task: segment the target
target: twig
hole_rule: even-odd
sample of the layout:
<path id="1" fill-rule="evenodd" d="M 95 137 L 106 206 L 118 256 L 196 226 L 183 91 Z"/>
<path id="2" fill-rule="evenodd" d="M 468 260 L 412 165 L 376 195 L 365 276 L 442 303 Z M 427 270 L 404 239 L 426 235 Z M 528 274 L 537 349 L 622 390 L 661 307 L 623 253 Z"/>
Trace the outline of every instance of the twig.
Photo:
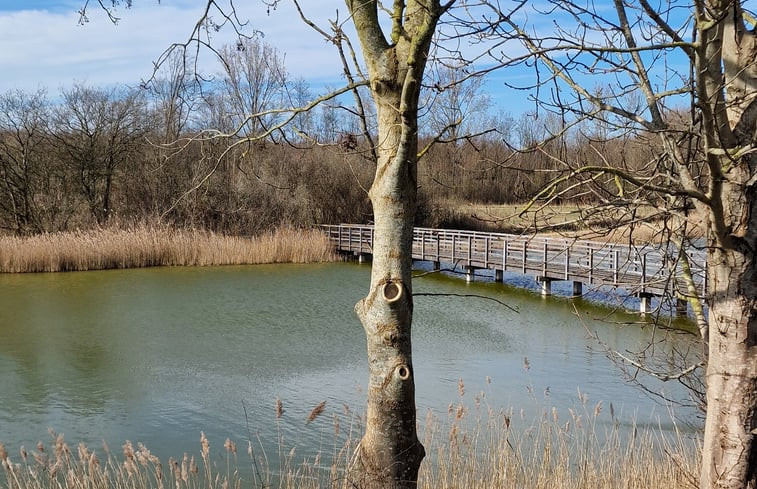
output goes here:
<path id="1" fill-rule="evenodd" d="M 514 312 L 519 313 L 518 309 L 515 308 L 498 299 L 491 297 L 482 295 L 474 294 L 443 293 L 414 293 L 412 297 L 427 296 L 435 297 L 438 296 L 446 296 L 466 298 L 475 298 L 488 300 L 493 301 Z"/>

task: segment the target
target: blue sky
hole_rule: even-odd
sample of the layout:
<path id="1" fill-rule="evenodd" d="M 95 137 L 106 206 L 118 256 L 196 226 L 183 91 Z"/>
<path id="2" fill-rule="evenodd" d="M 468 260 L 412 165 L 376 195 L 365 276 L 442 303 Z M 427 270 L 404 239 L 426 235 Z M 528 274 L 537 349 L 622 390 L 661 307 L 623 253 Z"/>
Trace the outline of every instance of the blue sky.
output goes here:
<path id="1" fill-rule="evenodd" d="M 120 8 L 115 14 L 122 19 L 118 25 L 111 24 L 95 0 L 91 0 L 88 12 L 90 22 L 82 26 L 78 24 L 78 12 L 85 0 L 0 0 L 0 79 L 0 92 L 15 88 L 26 90 L 45 88 L 52 92 L 76 82 L 98 85 L 121 83 L 136 84 L 150 76 L 153 62 L 171 43 L 184 41 L 200 15 L 203 0 L 140 0 L 135 0 L 132 9 Z M 331 80 L 339 84 L 339 67 L 333 52 L 315 32 L 298 24 L 296 35 L 292 31 L 296 14 L 287 5 L 268 15 L 262 3 L 248 0 L 243 15 L 253 27 L 263 30 L 267 40 L 285 54 L 287 67 L 291 74 L 313 80 L 316 84 Z M 308 0 L 307 6 L 315 18 L 319 12 L 335 10 L 321 8 L 327 4 L 342 6 L 340 1 Z M 230 35 L 223 32 L 215 36 L 216 44 L 231 39 Z M 209 60 L 204 68 L 211 72 L 217 69 Z"/>
<path id="2" fill-rule="evenodd" d="M 52 95 L 76 82 L 97 86 L 120 84 L 136 85 L 151 74 L 152 64 L 170 44 L 185 41 L 201 12 L 206 0 L 134 0 L 132 9 L 119 8 L 116 14 L 121 20 L 118 25 L 112 25 L 95 0 L 90 0 L 89 14 L 90 22 L 83 26 L 78 24 L 78 12 L 86 0 L 0 0 L 0 93 L 11 89 L 34 90 L 45 87 Z M 250 26 L 264 32 L 266 40 L 284 54 L 287 69 L 293 77 L 301 77 L 309 82 L 313 91 L 320 92 L 327 86 L 336 87 L 342 83 L 340 66 L 334 49 L 318 34 L 303 24 L 289 1 L 282 1 L 278 10 L 268 15 L 262 0 L 239 0 L 234 3 L 240 10 L 240 18 L 250 20 Z M 534 108 L 526 93 L 505 89 L 504 81 L 529 83 L 534 77 L 533 71 L 508 69 L 495 74 L 485 87 L 494 102 L 493 112 L 506 111 L 515 115 Z M 326 28 L 338 9 L 342 20 L 346 18 L 343 0 L 303 0 L 307 16 Z M 233 41 L 232 34 L 227 30 L 214 35 L 214 45 Z M 208 59 L 200 65 L 208 74 L 218 71 L 215 61 Z M 543 27 L 552 32 L 553 23 L 545 19 Z"/>
<path id="3" fill-rule="evenodd" d="M 90 0 L 87 25 L 79 25 L 79 11 L 86 0 L 0 0 L 0 93 L 13 89 L 32 91 L 44 87 L 52 97 L 76 82 L 94 86 L 107 86 L 117 84 L 137 85 L 152 74 L 152 64 L 170 44 L 185 41 L 201 13 L 205 0 L 133 0 L 132 9 L 118 8 L 115 15 L 122 20 L 114 26 L 101 10 L 96 0 Z M 263 31 L 266 40 L 284 54 L 287 69 L 293 77 L 301 77 L 308 81 L 313 92 L 323 92 L 327 86 L 333 88 L 342 85 L 341 67 L 335 50 L 317 33 L 303 24 L 289 1 L 283 1 L 277 10 L 268 14 L 261 0 L 235 1 L 242 19 L 248 19 L 251 27 Z M 302 4 L 308 16 L 327 29 L 339 9 L 339 19 L 347 19 L 343 0 L 305 0 Z M 233 41 L 232 34 L 226 30 L 214 35 L 214 45 Z M 208 56 L 203 68 L 209 73 L 217 73 L 218 65 Z M 505 102 L 507 111 L 518 111 L 511 98 Z M 497 91 L 503 84 L 490 85 L 489 92 Z M 526 108 L 526 101 L 522 96 L 520 100 Z M 360 49 L 354 36 L 355 47 Z"/>
<path id="4" fill-rule="evenodd" d="M 115 14 L 121 21 L 113 26 L 95 0 L 90 0 L 88 15 L 90 22 L 79 26 L 79 11 L 86 0 L 0 0 L 0 93 L 13 89 L 32 91 L 43 87 L 52 96 L 75 83 L 97 86 L 124 84 L 135 86 L 152 74 L 152 64 L 170 44 L 185 41 L 200 15 L 205 0 L 134 0 L 131 9 L 119 7 Z M 317 33 L 303 24 L 289 1 L 282 1 L 277 11 L 268 14 L 261 0 L 235 1 L 241 18 L 249 20 L 251 27 L 263 31 L 266 40 L 284 54 L 287 69 L 292 76 L 306 79 L 314 92 L 323 92 L 326 87 L 336 87 L 342 84 L 341 68 L 335 50 Z M 503 77 L 533 77 L 531 72 L 517 74 L 511 70 L 500 74 L 485 86 L 493 102 L 492 113 L 506 111 L 516 114 L 534 108 L 522 92 L 513 93 L 504 89 Z M 306 0 L 301 3 L 308 16 L 326 29 L 338 10 L 341 21 L 347 18 L 343 0 Z M 215 46 L 234 41 L 228 29 L 214 35 Z M 218 72 L 218 64 L 208 56 L 202 66 L 207 73 Z M 355 48 L 360 48 L 354 35 Z"/>

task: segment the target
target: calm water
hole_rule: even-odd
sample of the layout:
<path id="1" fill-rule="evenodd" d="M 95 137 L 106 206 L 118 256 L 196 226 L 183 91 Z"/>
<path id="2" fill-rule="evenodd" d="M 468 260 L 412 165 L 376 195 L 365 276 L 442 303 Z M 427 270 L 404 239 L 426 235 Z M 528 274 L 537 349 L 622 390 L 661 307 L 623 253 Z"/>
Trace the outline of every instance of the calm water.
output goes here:
<path id="1" fill-rule="evenodd" d="M 369 265 L 331 264 L 204 268 L 174 268 L 0 276 L 0 439 L 11 451 L 49 441 L 48 427 L 65 434 L 70 444 L 82 441 L 97 447 L 103 440 L 116 450 L 126 440 L 144 443 L 161 458 L 199 451 L 199 431 L 204 431 L 217 451 L 227 436 L 244 445 L 249 432 L 274 454 L 280 435 L 304 457 L 333 444 L 332 415 L 344 416 L 344 405 L 359 413 L 363 408 L 367 371 L 364 334 L 352 306 L 363 295 L 369 280 Z M 419 418 L 423 420 L 428 409 L 445 416 L 450 403 L 459 401 L 458 379 L 463 378 L 468 403 L 482 390 L 493 409 L 556 406 L 562 411 L 580 406 L 577 389 L 588 395 L 591 407 L 599 400 L 613 404 L 617 416 L 626 422 L 672 426 L 669 411 L 625 384 L 574 314 L 574 307 L 595 317 L 608 315 L 585 301 L 549 299 L 494 283 L 466 285 L 463 281 L 434 275 L 415 280 L 415 292 L 489 295 L 519 310 L 518 314 L 491 301 L 447 296 L 416 298 L 414 344 Z M 615 348 L 633 350 L 648 341 L 651 329 L 584 319 L 586 326 Z M 304 421 L 313 406 L 326 399 L 326 414 L 307 426 Z M 697 425 L 695 412 L 677 410 L 678 417 Z M 276 422 L 275 398 L 283 400 L 285 416 Z M 664 387 L 671 395 L 686 395 L 673 384 Z M 638 320 L 637 316 L 614 316 L 613 321 Z M 610 425 L 608 408 L 600 418 Z M 531 368 L 523 368 L 526 356 Z"/>

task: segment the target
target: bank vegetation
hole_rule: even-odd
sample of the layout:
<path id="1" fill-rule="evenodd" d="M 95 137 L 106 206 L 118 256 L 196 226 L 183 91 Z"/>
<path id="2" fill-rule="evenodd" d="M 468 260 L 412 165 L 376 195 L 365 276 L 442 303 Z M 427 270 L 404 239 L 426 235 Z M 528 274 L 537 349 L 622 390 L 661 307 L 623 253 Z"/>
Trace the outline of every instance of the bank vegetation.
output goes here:
<path id="1" fill-rule="evenodd" d="M 146 87 L 96 87 L 80 83 L 55 93 L 12 90 L 0 94 L 0 233 L 17 236 L 118 227 L 133 228 L 134 223 L 202 230 L 227 235 L 252 236 L 282 227 L 306 228 L 321 224 L 369 223 L 373 218 L 367 195 L 375 170 L 375 114 L 366 106 L 367 129 L 362 127 L 351 99 L 335 99 L 311 111 L 298 114 L 291 123 L 257 141 L 284 117 L 273 109 L 298 106 L 313 98 L 307 83 L 288 77 L 281 54 L 258 38 L 245 40 L 243 45 L 224 48 L 225 69 L 214 75 L 217 83 L 199 87 L 197 80 L 182 71 L 184 59 L 170 59 Z M 643 219 L 663 223 L 670 217 L 651 205 L 634 216 L 623 215 L 628 209 L 605 210 L 596 204 L 619 192 L 613 178 L 597 179 L 590 191 L 577 187 L 548 200 L 550 205 L 522 206 L 565 170 L 550 154 L 557 150 L 567 159 L 598 165 L 611 161 L 642 178 L 650 170 L 646 164 L 660 151 L 655 137 L 611 137 L 610 129 L 595 121 L 564 133 L 560 117 L 545 114 L 488 114 L 489 97 L 479 82 L 473 81 L 424 98 L 418 171 L 419 199 L 416 226 L 524 232 L 603 228 Z M 460 73 L 439 66 L 432 76 L 451 83 Z M 515 212 L 500 212 L 510 206 L 518 207 Z"/>
<path id="2" fill-rule="evenodd" d="M 275 263 L 304 263 L 336 261 L 338 257 L 327 237 L 317 229 L 305 230 L 283 228 L 253 237 L 228 236 L 205 230 L 141 226 L 38 234 L 24 237 L 10 236 L 0 236 L 0 273 L 77 271 L 162 266 L 197 266 Z"/>
<path id="3" fill-rule="evenodd" d="M 637 426 L 617 419 L 611 405 L 589 404 L 579 391 L 580 399 L 563 420 L 555 408 L 545 408 L 535 414 L 524 410 L 498 410 L 486 405 L 485 394 L 477 395 L 475 407 L 454 401 L 445 415 L 429 412 L 420 433 L 428 453 L 419 476 L 419 489 L 471 489 L 494 488 L 545 489 L 688 489 L 693 488 L 700 455 L 697 445 L 680 433 L 664 433 L 653 426 Z M 299 449 L 285 445 L 280 438 L 278 454 L 262 453 L 258 440 L 226 440 L 223 446 L 213 446 L 204 432 L 199 435 L 199 445 L 194 449 L 163 461 L 141 443 L 126 442 L 118 449 L 68 444 L 63 435 L 51 431 L 51 443 L 40 442 L 34 447 L 16 447 L 12 453 L 0 442 L 0 456 L 4 477 L 0 474 L 0 489 L 155 489 L 171 487 L 178 489 L 239 489 L 244 488 L 320 489 L 344 487 L 344 475 L 364 420 L 346 407 L 333 412 L 320 403 L 304 420 L 289 420 L 302 424 L 304 430 L 319 430 L 323 446 L 318 453 L 302 455 Z M 275 408 L 276 423 L 283 423 L 288 414 L 278 399 Z M 334 435 L 330 447 L 329 430 Z"/>

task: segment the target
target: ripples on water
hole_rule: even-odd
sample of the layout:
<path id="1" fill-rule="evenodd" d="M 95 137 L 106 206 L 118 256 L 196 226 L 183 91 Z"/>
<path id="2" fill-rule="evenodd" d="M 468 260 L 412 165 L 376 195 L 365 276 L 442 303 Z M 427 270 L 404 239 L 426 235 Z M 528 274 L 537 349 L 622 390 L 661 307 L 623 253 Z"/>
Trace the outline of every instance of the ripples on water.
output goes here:
<path id="1" fill-rule="evenodd" d="M 174 268 L 0 276 L 0 438 L 11 450 L 48 440 L 48 426 L 64 434 L 69 442 L 98 446 L 102 440 L 117 448 L 126 440 L 144 443 L 162 458 L 199 450 L 199 431 L 204 431 L 218 450 L 228 435 L 243 445 L 250 435 L 275 455 L 280 437 L 304 455 L 333 446 L 333 414 L 348 422 L 363 411 L 367 371 L 364 334 L 352 308 L 368 288 L 369 266 L 350 264 L 198 268 Z M 584 324 L 616 349 L 635 349 L 646 342 L 652 329 L 591 320 L 609 314 L 584 300 L 548 299 L 493 282 L 467 285 L 462 281 L 432 274 L 415 281 L 415 292 L 493 295 L 518 310 L 519 314 L 488 300 L 443 296 L 415 298 L 414 352 L 419 420 L 430 410 L 444 417 L 450 404 L 460 402 L 458 379 L 464 379 L 465 402 L 473 406 L 475 396 L 496 410 L 511 408 L 537 413 L 556 405 L 561 412 L 581 407 L 578 391 L 586 394 L 592 407 L 597 401 L 611 402 L 621 422 L 671 426 L 670 413 L 622 381 L 616 369 L 588 336 Z M 312 407 L 326 399 L 326 414 L 306 427 L 305 420 Z M 275 416 L 275 398 L 281 398 L 285 412 L 280 421 Z M 686 393 L 672 383 L 665 391 L 676 397 Z M 678 410 L 680 419 L 696 420 L 696 412 Z M 637 315 L 615 315 L 613 321 L 638 321 Z M 608 413 L 599 420 L 611 424 Z"/>

